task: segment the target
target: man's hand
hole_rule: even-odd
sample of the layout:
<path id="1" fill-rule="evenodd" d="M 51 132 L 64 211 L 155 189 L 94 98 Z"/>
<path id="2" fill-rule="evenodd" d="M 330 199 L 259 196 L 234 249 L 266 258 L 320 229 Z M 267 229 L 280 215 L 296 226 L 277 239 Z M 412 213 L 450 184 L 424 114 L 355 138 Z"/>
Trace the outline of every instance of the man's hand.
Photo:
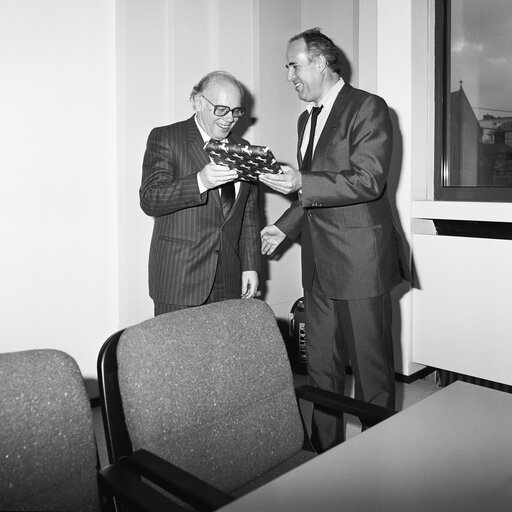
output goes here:
<path id="1" fill-rule="evenodd" d="M 210 189 L 218 187 L 228 182 L 236 180 L 238 176 L 237 170 L 231 170 L 229 167 L 210 163 L 203 167 L 203 169 L 198 173 L 202 183 L 206 189 Z"/>
<path id="2" fill-rule="evenodd" d="M 261 173 L 259 176 L 259 180 L 266 185 L 274 190 L 283 194 L 289 194 L 302 188 L 302 175 L 298 170 L 289 166 L 282 166 L 283 174 Z"/>
<path id="3" fill-rule="evenodd" d="M 259 282 L 258 273 L 255 271 L 242 271 L 242 283 L 241 298 L 247 299 L 254 297 L 257 291 Z"/>
<path id="4" fill-rule="evenodd" d="M 260 234 L 261 238 L 261 253 L 265 255 L 272 255 L 281 242 L 286 238 L 286 235 L 278 228 L 274 225 L 269 225 L 262 229 Z"/>

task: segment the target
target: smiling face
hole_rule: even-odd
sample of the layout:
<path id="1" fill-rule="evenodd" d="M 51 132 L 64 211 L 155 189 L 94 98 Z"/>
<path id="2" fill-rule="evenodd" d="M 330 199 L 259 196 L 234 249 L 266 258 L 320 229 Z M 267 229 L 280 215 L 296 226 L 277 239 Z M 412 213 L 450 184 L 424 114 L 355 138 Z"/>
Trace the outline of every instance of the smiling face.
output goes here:
<path id="1" fill-rule="evenodd" d="M 308 58 L 307 45 L 303 39 L 299 39 L 291 42 L 288 46 L 286 54 L 286 66 L 288 70 L 287 79 L 292 82 L 299 98 L 306 102 L 316 102 L 322 97 L 323 85 L 322 63 L 317 59 L 310 61 Z"/>
<path id="2" fill-rule="evenodd" d="M 219 140 L 226 138 L 236 123 L 238 119 L 234 118 L 231 110 L 227 115 L 221 117 L 214 114 L 214 105 L 223 105 L 232 108 L 241 107 L 242 95 L 240 89 L 233 83 L 226 79 L 220 78 L 209 83 L 207 87 L 199 94 L 194 97 L 194 105 L 198 122 L 208 135 L 213 138 Z M 205 99 L 206 97 L 212 104 Z"/>

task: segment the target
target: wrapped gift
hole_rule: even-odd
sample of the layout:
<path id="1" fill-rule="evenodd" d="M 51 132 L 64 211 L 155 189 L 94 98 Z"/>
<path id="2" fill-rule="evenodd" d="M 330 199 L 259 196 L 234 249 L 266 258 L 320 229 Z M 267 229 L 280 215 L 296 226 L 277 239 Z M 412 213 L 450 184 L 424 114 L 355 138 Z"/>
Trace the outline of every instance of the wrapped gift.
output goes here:
<path id="1" fill-rule="evenodd" d="M 239 175 L 239 179 L 249 181 L 258 181 L 258 175 L 262 173 L 272 173 L 277 174 L 282 173 L 282 169 L 269 148 L 264 146 L 248 145 L 216 141 L 209 141 L 205 144 L 204 148 L 209 154 L 213 162 L 217 164 L 226 166 L 237 171 Z"/>

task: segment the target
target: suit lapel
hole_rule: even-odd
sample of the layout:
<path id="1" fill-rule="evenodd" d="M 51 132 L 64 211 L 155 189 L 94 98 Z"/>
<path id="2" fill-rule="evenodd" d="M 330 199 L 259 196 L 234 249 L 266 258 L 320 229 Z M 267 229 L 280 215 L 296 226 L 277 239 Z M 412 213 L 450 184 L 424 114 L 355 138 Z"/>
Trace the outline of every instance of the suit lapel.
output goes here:
<path id="1" fill-rule="evenodd" d="M 327 119 L 321 134 L 316 145 L 311 168 L 313 169 L 313 163 L 316 155 L 324 152 L 332 141 L 332 132 L 338 129 L 340 125 L 342 117 L 342 113 L 348 97 L 349 92 L 352 90 L 352 86 L 346 83 L 339 92 Z M 304 111 L 299 118 L 298 123 L 298 127 L 299 137 L 297 151 L 297 159 L 299 163 L 299 168 L 301 167 L 302 163 L 301 147 L 305 129 L 309 116 L 308 112 Z"/>
<path id="2" fill-rule="evenodd" d="M 313 157 L 313 161 L 316 154 L 320 154 L 325 152 L 333 139 L 332 135 L 335 130 L 339 130 L 340 125 L 343 121 L 343 113 L 349 94 L 353 87 L 346 83 L 342 88 L 335 100 L 317 143 Z"/>
<path id="3" fill-rule="evenodd" d="M 200 169 L 210 161 L 208 156 L 203 147 L 204 145 L 201 134 L 195 123 L 194 117 L 192 117 L 187 120 L 186 129 L 187 145 L 189 154 L 192 160 L 198 167 Z"/>
<path id="4" fill-rule="evenodd" d="M 300 115 L 298 122 L 298 138 L 297 155 L 297 159 L 300 169 L 302 166 L 302 155 L 301 150 L 304 133 L 307 122 L 309 115 L 307 110 Z"/>
<path id="5" fill-rule="evenodd" d="M 188 151 L 189 155 L 197 169 L 202 169 L 206 164 L 210 163 L 210 159 L 204 148 L 204 142 L 193 116 L 192 117 L 188 119 L 186 128 Z M 220 212 L 222 212 L 220 197 L 218 189 L 212 189 L 208 191 L 209 198 L 213 198 Z"/>

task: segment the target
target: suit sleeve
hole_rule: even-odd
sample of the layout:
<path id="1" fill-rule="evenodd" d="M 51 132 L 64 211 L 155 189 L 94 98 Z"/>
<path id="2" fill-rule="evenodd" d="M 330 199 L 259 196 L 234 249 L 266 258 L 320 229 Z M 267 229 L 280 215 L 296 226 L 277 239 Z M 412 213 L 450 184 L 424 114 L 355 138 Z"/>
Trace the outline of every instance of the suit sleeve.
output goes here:
<path id="1" fill-rule="evenodd" d="M 297 240 L 302 230 L 305 219 L 305 212 L 301 201 L 296 197 L 291 203 L 289 207 L 274 224 L 290 239 Z M 309 115 L 307 111 L 304 111 L 299 118 L 297 124 L 297 130 L 300 141 L 300 134 L 302 131 Z"/>
<path id="2" fill-rule="evenodd" d="M 165 130 L 161 128 L 154 128 L 148 138 L 146 149 L 144 156 L 142 182 L 139 192 L 141 209 L 148 215 L 156 217 L 169 214 L 183 209 L 197 206 L 206 202 L 207 194 L 200 194 L 196 172 L 188 173 L 182 177 L 178 171 L 180 163 L 185 158 L 181 154 L 185 145 L 177 143 L 172 146 Z"/>
<path id="3" fill-rule="evenodd" d="M 329 207 L 342 206 L 372 201 L 381 196 L 385 188 L 392 147 L 392 127 L 387 106 L 383 99 L 374 95 L 369 95 L 360 104 L 352 114 L 346 134 L 335 134 L 331 144 L 325 155 L 319 155 L 323 164 L 322 170 L 302 174 L 302 195 L 301 202 L 303 207 Z"/>
<path id="4" fill-rule="evenodd" d="M 304 209 L 300 201 L 297 198 L 274 224 L 288 237 L 293 240 L 297 239 L 300 234 L 301 233 L 305 218 L 305 214 Z"/>
<path id="5" fill-rule="evenodd" d="M 260 240 L 259 217 L 259 202 L 258 197 L 259 189 L 257 184 L 251 184 L 249 193 L 246 204 L 242 223 L 240 239 L 240 254 L 242 271 L 254 270 L 260 272 Z"/>

